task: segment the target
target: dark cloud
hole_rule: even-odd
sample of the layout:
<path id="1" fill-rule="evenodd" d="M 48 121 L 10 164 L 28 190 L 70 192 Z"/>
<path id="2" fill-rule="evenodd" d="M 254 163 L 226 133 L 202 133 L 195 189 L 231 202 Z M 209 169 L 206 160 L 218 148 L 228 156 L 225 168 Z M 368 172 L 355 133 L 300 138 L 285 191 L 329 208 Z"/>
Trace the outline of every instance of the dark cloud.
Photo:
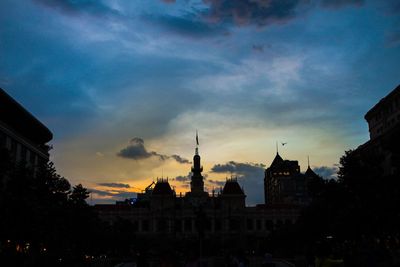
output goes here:
<path id="1" fill-rule="evenodd" d="M 129 184 L 117 183 L 98 183 L 99 186 L 111 187 L 116 188 L 130 188 L 130 185 Z"/>
<path id="2" fill-rule="evenodd" d="M 264 191 L 263 187 L 264 173 L 265 164 L 249 163 L 242 163 L 231 161 L 224 164 L 217 164 L 212 167 L 211 171 L 215 173 L 226 173 L 235 176 L 239 179 L 239 183 L 243 186 L 245 193 L 247 197 L 246 200 L 247 204 L 253 205 L 265 202 L 264 201 Z M 213 180 L 206 180 L 208 181 L 212 181 L 219 186 L 223 186 L 224 182 Z"/>
<path id="3" fill-rule="evenodd" d="M 364 4 L 365 1 L 363 0 L 322 0 L 321 3 L 322 6 L 328 8 L 339 8 L 350 5 L 356 6 L 360 6 Z"/>
<path id="4" fill-rule="evenodd" d="M 217 22 L 232 22 L 238 25 L 243 25 L 254 24 L 260 26 L 276 23 L 284 22 L 293 18 L 296 14 L 296 7 L 303 1 L 299 0 L 202 0 L 210 7 L 207 15 L 208 19 Z"/>
<path id="5" fill-rule="evenodd" d="M 128 146 L 116 154 L 119 156 L 125 158 L 133 159 L 137 160 L 149 158 L 153 156 L 156 156 L 163 160 L 165 159 L 165 156 L 157 153 L 153 151 L 149 152 L 146 149 L 144 145 L 144 140 L 138 137 L 133 137 L 135 138 L 132 138 Z"/>
<path id="6" fill-rule="evenodd" d="M 226 26 L 230 24 L 241 25 L 251 25 L 264 26 L 277 23 L 283 23 L 288 21 L 303 13 L 307 9 L 313 7 L 315 2 L 306 0 L 202 0 L 209 8 L 202 11 L 202 20 L 206 19 L 207 23 L 200 20 L 195 15 L 185 17 L 187 18 L 169 16 L 159 17 L 158 19 L 165 27 L 173 29 L 182 34 L 203 36 L 218 33 L 218 29 L 214 28 L 217 24 Z M 365 0 L 316 0 L 324 8 L 339 8 L 350 5 L 356 6 L 360 6 L 364 4 Z M 160 0 L 167 3 L 174 3 L 176 0 Z M 302 9 L 299 7 L 306 7 Z"/>
<path id="7" fill-rule="evenodd" d="M 152 16 L 147 15 L 142 17 L 144 20 L 150 23 L 155 24 L 160 27 L 169 32 L 188 37 L 197 38 L 207 37 L 219 35 L 226 32 L 227 30 L 216 24 L 212 24 L 208 23 L 201 18 L 194 14 L 187 14 L 186 16 L 180 17 L 168 15 L 164 15 Z"/>
<path id="8" fill-rule="evenodd" d="M 81 13 L 86 13 L 98 15 L 117 14 L 116 10 L 112 9 L 106 5 L 102 1 L 96 0 L 33 0 L 36 2 L 45 6 L 56 9 L 60 11 L 69 15 L 73 15 Z"/>
<path id="9" fill-rule="evenodd" d="M 319 166 L 321 167 L 316 167 L 313 169 L 317 174 L 326 179 L 336 179 L 337 177 L 338 167 L 334 166 L 331 167 L 327 166 Z"/>
<path id="10" fill-rule="evenodd" d="M 169 156 L 172 158 L 178 162 L 178 163 L 185 164 L 190 164 L 191 162 L 189 160 L 182 157 L 178 155 L 171 155 L 173 156 Z"/>
<path id="11" fill-rule="evenodd" d="M 154 151 L 147 151 L 147 150 L 144 145 L 144 141 L 143 139 L 138 137 L 133 137 L 130 142 L 128 146 L 120 150 L 117 154 L 117 156 L 119 156 L 123 158 L 138 160 L 146 159 L 152 157 L 157 157 L 161 160 L 163 161 L 168 159 L 172 159 L 179 163 L 183 164 L 187 164 L 190 163 L 188 160 L 176 154 L 171 156 L 160 154 Z"/>

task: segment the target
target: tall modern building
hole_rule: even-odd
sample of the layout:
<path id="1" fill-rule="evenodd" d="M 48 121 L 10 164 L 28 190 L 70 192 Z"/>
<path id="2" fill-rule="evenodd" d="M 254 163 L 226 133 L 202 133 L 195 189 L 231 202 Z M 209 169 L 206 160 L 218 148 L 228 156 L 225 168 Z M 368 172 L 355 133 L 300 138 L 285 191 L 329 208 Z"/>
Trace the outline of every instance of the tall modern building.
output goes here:
<path id="1" fill-rule="evenodd" d="M 36 166 L 39 162 L 47 162 L 49 159 L 49 151 L 50 147 L 46 144 L 52 139 L 52 134 L 49 129 L 10 96 L 2 89 L 0 87 L 0 149 L 8 149 L 12 158 L 16 162 L 23 161 L 32 166 Z"/>

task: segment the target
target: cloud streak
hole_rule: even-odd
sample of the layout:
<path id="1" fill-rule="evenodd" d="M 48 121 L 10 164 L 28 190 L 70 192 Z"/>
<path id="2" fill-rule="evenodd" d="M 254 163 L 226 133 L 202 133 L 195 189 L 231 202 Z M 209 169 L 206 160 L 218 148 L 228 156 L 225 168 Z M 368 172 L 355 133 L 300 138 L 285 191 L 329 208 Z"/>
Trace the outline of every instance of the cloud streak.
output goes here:
<path id="1" fill-rule="evenodd" d="M 122 200 L 130 198 L 136 197 L 136 193 L 132 192 L 125 191 L 119 190 L 104 190 L 92 189 L 88 189 L 89 192 L 95 194 L 100 197 L 106 197 L 111 198 L 114 200 Z"/>
<path id="2" fill-rule="evenodd" d="M 116 188 L 130 188 L 130 185 L 129 184 L 117 183 L 112 182 L 110 183 L 97 183 L 97 185 L 102 186 Z"/>

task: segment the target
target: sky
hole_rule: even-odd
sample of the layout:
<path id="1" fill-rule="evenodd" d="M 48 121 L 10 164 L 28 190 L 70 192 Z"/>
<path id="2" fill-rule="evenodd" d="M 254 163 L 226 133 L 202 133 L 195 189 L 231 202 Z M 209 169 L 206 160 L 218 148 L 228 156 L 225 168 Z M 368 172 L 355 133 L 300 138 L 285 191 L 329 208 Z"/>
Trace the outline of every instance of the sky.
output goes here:
<path id="1" fill-rule="evenodd" d="M 346 150 L 355 148 L 368 140 L 368 127 L 363 117 L 370 108 L 400 83 L 400 1 L 394 0 L 112 0 L 0 0 L 0 86 L 49 128 L 53 133 L 51 157 L 59 173 L 75 184 L 81 183 L 92 191 L 91 203 L 111 203 L 116 200 L 134 196 L 157 178 L 167 177 L 177 193 L 188 191 L 191 164 L 196 144 L 195 136 L 198 129 L 206 191 L 219 190 L 227 177 L 237 177 L 247 196 L 247 205 L 263 202 L 263 174 L 276 154 L 276 141 L 281 157 L 299 161 L 302 171 L 306 171 L 308 155 L 312 168 L 326 179 L 334 178 L 340 158 Z"/>

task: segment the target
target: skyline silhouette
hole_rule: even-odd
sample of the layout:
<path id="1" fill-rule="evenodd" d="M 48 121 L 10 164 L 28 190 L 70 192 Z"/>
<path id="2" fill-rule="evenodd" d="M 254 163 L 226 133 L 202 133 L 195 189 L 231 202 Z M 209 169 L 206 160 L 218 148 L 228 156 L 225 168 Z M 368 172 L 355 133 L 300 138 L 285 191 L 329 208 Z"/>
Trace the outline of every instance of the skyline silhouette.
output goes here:
<path id="1" fill-rule="evenodd" d="M 306 1 L 271 1 L 271 5 L 263 5 L 261 1 L 204 1 L 200 0 L 184 1 L 77 1 L 45 0 L 19 1 L 3 0 L 0 4 L 0 39 L 0 86 L 46 125 L 54 133 L 52 157 L 60 173 L 76 184 L 80 183 L 103 194 L 102 198 L 110 198 L 114 189 L 130 191 L 145 188 L 152 180 L 164 175 L 182 181 L 188 176 L 187 160 L 192 156 L 193 134 L 197 128 L 201 134 L 205 173 L 209 179 L 218 183 L 231 174 L 213 172 L 218 166 L 244 173 L 255 182 L 261 171 L 260 165 L 268 166 L 273 159 L 276 141 L 288 144 L 281 148 L 283 158 L 297 159 L 304 172 L 310 155 L 312 167 L 323 176 L 331 176 L 336 169 L 343 151 L 354 148 L 368 140 L 368 129 L 363 117 L 370 107 L 399 84 L 398 75 L 400 50 L 398 29 L 399 17 L 397 0 L 379 1 L 328 0 Z M 130 188 L 100 187 L 99 184 L 128 184 Z M 123 153 L 133 149 L 142 149 L 140 154 Z"/>

